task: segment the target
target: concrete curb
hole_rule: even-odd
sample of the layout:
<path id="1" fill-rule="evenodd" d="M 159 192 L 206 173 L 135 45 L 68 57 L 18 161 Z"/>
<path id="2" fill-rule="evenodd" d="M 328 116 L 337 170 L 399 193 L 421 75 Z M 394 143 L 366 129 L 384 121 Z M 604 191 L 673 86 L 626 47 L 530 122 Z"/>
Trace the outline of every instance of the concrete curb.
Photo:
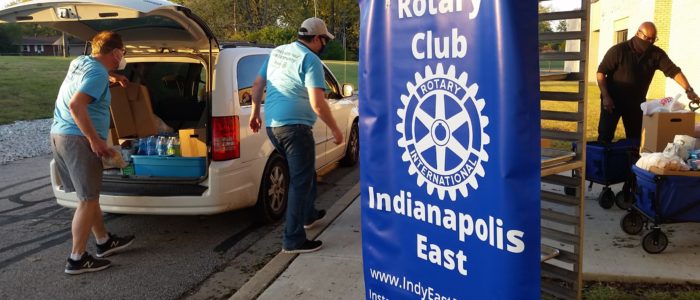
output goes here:
<path id="1" fill-rule="evenodd" d="M 237 291 L 228 299 L 233 300 L 245 300 L 254 299 L 264 292 L 267 287 L 288 267 L 298 254 L 285 254 L 280 252 L 261 269 Z M 326 228 L 330 226 L 337 217 L 344 212 L 347 207 L 360 195 L 360 185 L 358 182 L 336 202 L 327 212 L 326 220 L 323 227 L 320 227 L 307 231 L 307 238 L 312 239 L 317 238 Z"/>

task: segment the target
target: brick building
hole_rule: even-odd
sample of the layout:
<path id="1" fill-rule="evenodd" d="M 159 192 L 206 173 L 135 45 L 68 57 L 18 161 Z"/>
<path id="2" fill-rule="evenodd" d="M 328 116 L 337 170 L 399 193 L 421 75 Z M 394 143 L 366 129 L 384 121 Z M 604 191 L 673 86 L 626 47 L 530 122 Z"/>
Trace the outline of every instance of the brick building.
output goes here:
<path id="1" fill-rule="evenodd" d="M 595 83 L 595 75 L 598 65 L 609 48 L 615 44 L 633 37 L 636 33 L 639 25 L 647 20 L 655 23 L 657 27 L 659 40 L 655 44 L 666 51 L 670 57 L 683 71 L 692 85 L 700 90 L 700 57 L 695 56 L 700 52 L 700 36 L 697 32 L 700 27 L 700 1 L 696 0 L 593 0 L 591 7 L 590 29 L 589 68 L 588 80 Z M 647 98 L 652 99 L 675 95 L 684 91 L 671 79 L 665 78 L 661 72 L 657 72 L 650 88 Z"/>

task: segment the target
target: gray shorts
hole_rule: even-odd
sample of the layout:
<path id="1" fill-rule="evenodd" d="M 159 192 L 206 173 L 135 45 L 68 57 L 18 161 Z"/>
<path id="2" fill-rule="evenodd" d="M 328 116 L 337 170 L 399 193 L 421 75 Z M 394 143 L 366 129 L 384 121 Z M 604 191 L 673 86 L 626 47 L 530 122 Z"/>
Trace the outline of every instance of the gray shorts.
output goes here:
<path id="1" fill-rule="evenodd" d="M 79 201 L 98 200 L 102 182 L 103 167 L 101 158 L 96 155 L 92 150 L 86 137 L 82 136 L 72 135 L 51 134 L 51 145 L 55 162 L 60 180 L 65 192 L 76 192 Z"/>

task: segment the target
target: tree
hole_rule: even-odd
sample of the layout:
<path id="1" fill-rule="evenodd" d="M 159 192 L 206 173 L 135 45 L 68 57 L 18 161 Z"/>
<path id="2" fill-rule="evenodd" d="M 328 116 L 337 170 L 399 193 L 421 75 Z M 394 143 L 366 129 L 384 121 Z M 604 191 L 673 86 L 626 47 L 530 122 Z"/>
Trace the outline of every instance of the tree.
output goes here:
<path id="1" fill-rule="evenodd" d="M 217 1 L 198 0 L 176 0 L 174 1 L 189 8 L 207 22 L 214 33 L 220 40 L 238 40 L 253 41 L 278 45 L 294 40 L 299 26 L 306 18 L 313 17 L 315 13 L 326 22 L 329 29 L 336 37 L 336 41 L 341 48 L 344 41 L 349 53 L 348 57 L 356 57 L 359 46 L 359 7 L 356 0 L 224 0 Z"/>
<path id="2" fill-rule="evenodd" d="M 549 21 L 541 21 L 543 22 L 539 22 L 539 32 L 553 32 L 553 30 Z M 548 13 L 552 11 L 551 7 L 547 7 L 542 5 L 540 2 L 538 5 L 538 13 Z"/>
<path id="3" fill-rule="evenodd" d="M 21 41 L 22 35 L 22 31 L 21 27 L 16 24 L 0 24 L 0 53 L 17 53 L 19 50 L 17 44 Z"/>
<path id="4" fill-rule="evenodd" d="M 560 20 L 557 25 L 556 30 L 558 32 L 564 32 L 568 31 L 567 24 L 566 20 Z"/>

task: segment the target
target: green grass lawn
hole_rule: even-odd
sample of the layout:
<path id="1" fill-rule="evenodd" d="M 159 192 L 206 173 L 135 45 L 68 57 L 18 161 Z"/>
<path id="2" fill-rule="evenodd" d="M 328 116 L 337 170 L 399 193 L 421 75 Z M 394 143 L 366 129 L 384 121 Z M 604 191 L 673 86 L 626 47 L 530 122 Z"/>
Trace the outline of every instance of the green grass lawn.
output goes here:
<path id="1" fill-rule="evenodd" d="M 588 83 L 587 113 L 586 118 L 586 136 L 587 140 L 593 140 L 597 139 L 597 130 L 600 111 L 600 92 L 596 83 Z M 541 83 L 541 91 L 548 91 L 573 92 L 578 92 L 578 82 L 565 82 L 547 81 Z M 577 103 L 572 103 L 552 101 L 541 101 L 542 110 L 572 112 L 577 111 Z M 572 122 L 548 121 L 541 121 L 542 128 L 549 129 L 555 129 L 569 131 L 576 131 L 577 124 Z M 624 138 L 624 129 L 620 120 L 615 135 L 616 139 Z"/>
<path id="2" fill-rule="evenodd" d="M 700 290 L 698 285 L 648 284 L 627 283 L 605 282 L 587 282 L 583 290 L 583 299 L 590 300 L 632 300 L 639 299 L 662 300 L 683 300 L 700 299 Z"/>
<path id="3" fill-rule="evenodd" d="M 54 57 L 32 57 L 0 56 L 0 108 L 0 124 L 5 124 L 20 120 L 29 120 L 52 117 L 55 99 L 60 85 L 66 74 L 70 59 Z"/>
<path id="4" fill-rule="evenodd" d="M 352 84 L 356 91 L 358 89 L 358 62 L 348 61 L 323 61 L 329 67 L 331 71 L 336 77 L 338 81 L 341 85 L 347 83 Z"/>
<path id="5" fill-rule="evenodd" d="M 52 117 L 56 96 L 61 83 L 64 78 L 69 64 L 72 58 L 48 57 L 38 57 L 0 56 L 0 108 L 0 124 L 6 124 L 21 120 L 31 120 Z M 326 61 L 328 66 L 336 76 L 340 84 L 349 83 L 358 88 L 358 62 Z"/>
<path id="6" fill-rule="evenodd" d="M 57 92 L 65 75 L 70 59 L 51 57 L 20 57 L 0 56 L 0 111 L 0 124 L 5 124 L 20 120 L 28 120 L 51 117 Z M 358 62 L 330 61 L 325 61 L 340 83 L 350 83 L 358 90 Z M 595 84 L 590 84 L 589 89 L 586 136 L 589 140 L 597 138 L 597 128 L 599 112 L 599 90 Z M 542 90 L 551 91 L 577 91 L 577 83 L 571 82 L 544 82 L 540 85 Z M 575 111 L 576 103 L 566 103 L 543 101 L 542 108 L 547 110 L 564 111 Z M 555 128 L 565 130 L 574 131 L 577 123 L 565 122 L 542 121 L 543 128 Z M 624 132 L 620 123 L 616 134 L 618 138 L 624 136 Z"/>

